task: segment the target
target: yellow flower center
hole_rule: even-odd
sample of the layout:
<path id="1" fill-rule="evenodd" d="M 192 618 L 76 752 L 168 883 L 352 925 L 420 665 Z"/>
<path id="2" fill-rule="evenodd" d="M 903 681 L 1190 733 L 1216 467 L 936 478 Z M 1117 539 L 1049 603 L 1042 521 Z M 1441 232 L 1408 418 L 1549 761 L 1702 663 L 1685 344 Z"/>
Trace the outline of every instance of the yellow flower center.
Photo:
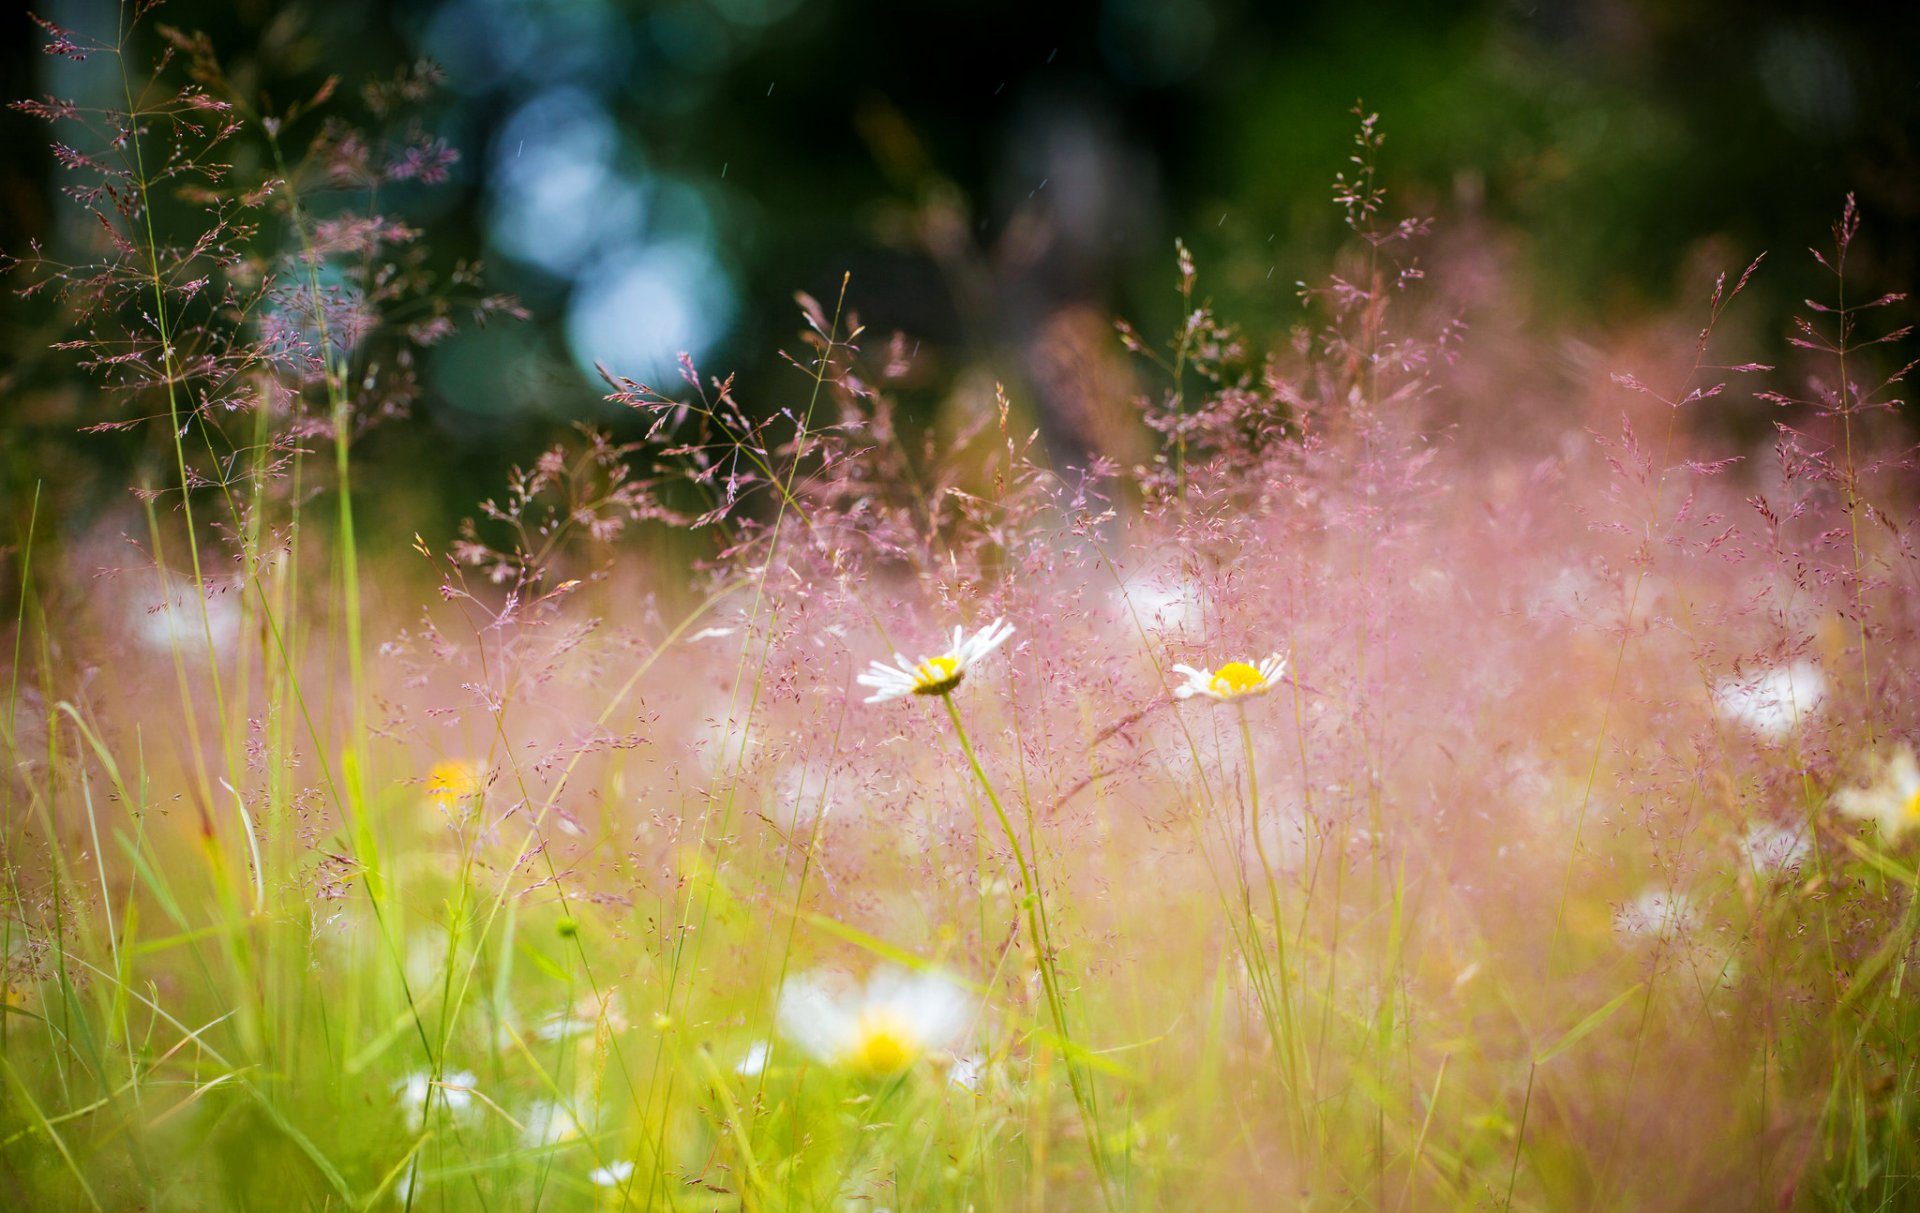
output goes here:
<path id="1" fill-rule="evenodd" d="M 958 667 L 958 660 L 951 656 L 940 656 L 925 659 L 915 671 L 915 694 L 926 695 L 946 694 L 958 686 L 962 676 Z"/>
<path id="2" fill-rule="evenodd" d="M 1210 681 L 1210 688 L 1217 694 L 1232 696 L 1240 695 L 1259 688 L 1265 684 L 1265 680 L 1257 669 L 1246 662 L 1234 661 L 1221 666 L 1213 675 Z"/>
<path id="3" fill-rule="evenodd" d="M 1903 817 L 1909 823 L 1920 823 L 1920 789 L 1917 790 L 1908 798 L 1903 807 Z"/>
<path id="4" fill-rule="evenodd" d="M 891 1076 L 904 1070 L 918 1057 L 920 1050 L 916 1034 L 898 1011 L 883 1007 L 863 1011 L 855 1029 L 855 1037 L 843 1060 L 848 1069 L 872 1077 Z"/>
<path id="5" fill-rule="evenodd" d="M 479 791 L 479 773 L 468 763 L 457 761 L 445 761 L 436 764 L 431 768 L 425 783 L 425 793 L 429 799 L 452 801 L 472 795 Z"/>

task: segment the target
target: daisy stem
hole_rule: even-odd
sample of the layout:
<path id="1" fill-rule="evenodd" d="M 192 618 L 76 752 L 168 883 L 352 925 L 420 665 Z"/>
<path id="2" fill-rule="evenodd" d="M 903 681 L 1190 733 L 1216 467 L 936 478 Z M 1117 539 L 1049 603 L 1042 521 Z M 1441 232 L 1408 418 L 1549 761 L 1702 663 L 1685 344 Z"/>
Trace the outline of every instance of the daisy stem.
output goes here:
<path id="1" fill-rule="evenodd" d="M 1281 911 L 1274 865 L 1268 854 L 1261 830 L 1260 808 L 1256 769 L 1256 753 L 1245 701 L 1238 705 L 1239 723 L 1245 753 L 1252 835 L 1267 891 L 1276 945 L 1276 959 L 1281 985 L 1281 1029 L 1285 1052 L 1283 1063 L 1289 1086 L 1298 1092 L 1298 1076 L 1294 1053 L 1293 1004 L 1285 943 L 1284 920 Z"/>
<path id="2" fill-rule="evenodd" d="M 947 709 L 960 744 L 973 772 L 994 812 L 1013 853 L 1020 875 L 1024 893 L 1036 901 L 1039 895 L 1017 833 L 981 765 L 951 695 L 940 696 Z"/>
<path id="3" fill-rule="evenodd" d="M 957 739 L 1011 849 L 1019 871 L 1022 888 L 1021 901 L 1054 1028 L 1063 1049 L 1072 1047 L 1066 1012 L 1042 911 L 1041 891 L 1034 878 L 1018 836 L 973 747 L 951 693 L 941 697 L 952 722 Z M 1111 1201 L 1105 1162 L 1087 1080 L 1069 1051 L 1065 1059 L 1070 1085 L 1087 1130 L 1087 1143 L 1093 1165 L 1099 1179 L 1104 1203 Z"/>

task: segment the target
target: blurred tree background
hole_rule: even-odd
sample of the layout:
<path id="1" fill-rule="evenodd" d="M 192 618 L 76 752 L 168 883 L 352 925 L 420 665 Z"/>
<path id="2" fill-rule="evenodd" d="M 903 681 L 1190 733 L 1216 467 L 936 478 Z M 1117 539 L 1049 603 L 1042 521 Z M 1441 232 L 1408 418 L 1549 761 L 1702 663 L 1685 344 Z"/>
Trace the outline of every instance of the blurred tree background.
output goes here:
<path id="1" fill-rule="evenodd" d="M 532 319 L 464 331 L 433 349 L 411 421 L 385 428 L 362 449 L 443 518 L 454 518 L 570 419 L 624 424 L 602 401 L 594 364 L 672 389 L 683 349 L 709 374 L 737 371 L 750 409 L 793 405 L 805 384 L 777 355 L 797 330 L 796 289 L 832 302 L 844 273 L 873 350 L 898 331 L 909 362 L 898 391 L 918 417 L 1001 379 L 1041 417 L 1055 450 L 1127 450 L 1126 424 L 1095 398 L 1131 391 L 1109 321 L 1118 313 L 1153 335 L 1175 323 L 1173 239 L 1196 249 L 1205 292 L 1261 341 L 1280 341 L 1301 315 L 1294 282 L 1322 274 L 1342 233 L 1328 184 L 1350 152 L 1355 98 L 1383 114 L 1391 204 L 1499 250 L 1501 272 L 1528 285 L 1492 297 L 1506 327 L 1547 333 L 1656 315 L 1699 285 L 1690 268 L 1703 249 L 1735 271 L 1762 248 L 1777 254 L 1749 309 L 1767 334 L 1783 333 L 1798 299 L 1819 289 L 1803 247 L 1821 243 L 1848 190 L 1859 192 L 1875 285 L 1904 290 L 1914 274 L 1920 211 L 1920 7 L 1796 5 L 1755 0 L 1483 0 L 1465 4 L 1127 0 L 883 4 L 867 0 L 171 0 L 143 22 L 128 59 L 136 68 L 159 53 L 154 21 L 209 34 L 234 78 L 281 105 L 339 73 L 343 97 L 424 57 L 444 67 L 446 84 L 417 117 L 461 151 L 449 187 L 407 198 L 405 214 L 442 264 L 483 256 L 491 284 L 520 296 Z M 63 333 L 53 307 L 9 296 L 0 310 L 0 494 L 16 504 L 38 479 L 72 525 L 124 499 L 136 438 L 79 434 L 96 408 L 84 375 L 47 345 Z M 98 239 L 64 198 L 45 123 L 8 111 L 0 176 L 0 250 Z M 4 17 L 4 91 L 10 98 L 72 93 L 81 68 L 48 54 L 25 10 Z M 44 17 L 107 42 L 123 16 L 114 0 L 44 0 Z"/>

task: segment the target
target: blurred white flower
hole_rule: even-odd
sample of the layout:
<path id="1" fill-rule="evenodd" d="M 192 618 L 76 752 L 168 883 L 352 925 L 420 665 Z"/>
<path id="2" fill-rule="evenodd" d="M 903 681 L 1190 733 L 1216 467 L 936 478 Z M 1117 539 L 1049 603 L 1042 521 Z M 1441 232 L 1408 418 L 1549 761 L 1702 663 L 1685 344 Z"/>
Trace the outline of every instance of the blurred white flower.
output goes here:
<path id="1" fill-rule="evenodd" d="M 921 659 L 918 663 L 911 662 L 902 654 L 895 654 L 897 668 L 876 660 L 871 662 L 869 671 L 859 676 L 855 682 L 876 692 L 863 702 L 871 704 L 911 695 L 948 695 L 959 686 L 969 668 L 1003 643 L 1013 632 L 1013 627 L 999 618 L 970 637 L 959 626 L 954 629 L 952 646 L 945 654 Z"/>
<path id="2" fill-rule="evenodd" d="M 565 1105 L 553 1100 L 540 1100 L 531 1105 L 522 1119 L 522 1139 L 524 1144 L 530 1147 L 550 1146 L 579 1137 L 581 1132 L 578 1118 Z"/>
<path id="3" fill-rule="evenodd" d="M 1130 627 L 1136 626 L 1150 633 L 1177 634 L 1197 634 L 1203 625 L 1204 607 L 1202 591 L 1197 584 L 1183 577 L 1170 578 L 1146 574 L 1136 574 L 1125 581 L 1114 593 L 1114 614 L 1117 621 Z"/>
<path id="4" fill-rule="evenodd" d="M 752 1044 L 739 1062 L 734 1067 L 736 1073 L 743 1077 L 756 1077 L 763 1072 L 770 1057 L 770 1047 L 767 1041 L 757 1041 Z"/>
<path id="5" fill-rule="evenodd" d="M 204 601 L 189 582 L 174 580 L 156 602 L 151 596 L 130 603 L 134 635 L 144 647 L 163 654 L 177 648 L 186 653 L 206 653 L 210 642 L 216 656 L 230 652 L 238 638 L 240 619 L 239 591 L 210 584 Z"/>
<path id="6" fill-rule="evenodd" d="M 588 1013 L 592 1009 L 590 1003 L 585 1009 L 570 1011 L 556 1011 L 549 1014 L 532 1027 L 531 1033 L 534 1039 L 544 1043 L 553 1043 L 579 1036 L 592 1036 L 597 1033 L 600 1021 L 596 1015 Z M 604 1012 L 609 1030 L 615 1032 L 624 1030 L 627 1024 L 610 994 Z"/>
<path id="7" fill-rule="evenodd" d="M 1256 666 L 1244 661 L 1231 661 L 1210 672 L 1183 665 L 1172 666 L 1173 670 L 1185 677 L 1186 682 L 1173 690 L 1175 697 L 1183 700 L 1199 695 L 1223 702 L 1238 700 L 1264 694 L 1272 689 L 1285 671 L 1287 661 L 1277 654 L 1266 657 Z"/>
<path id="8" fill-rule="evenodd" d="M 1882 760 L 1874 782 L 1865 787 L 1845 787 L 1836 792 L 1832 799 L 1834 807 L 1848 816 L 1875 821 L 1883 841 L 1895 843 L 1908 829 L 1920 824 L 1920 767 L 1911 748 L 1902 746 Z"/>
<path id="9" fill-rule="evenodd" d="M 1713 693 L 1714 708 L 1721 716 L 1737 723 L 1763 739 L 1779 740 L 1791 733 L 1801 719 L 1816 712 L 1826 696 L 1826 680 L 1817 665 L 1803 660 L 1787 666 L 1771 668 L 1755 676 L 1723 679 L 1716 684 Z"/>
<path id="10" fill-rule="evenodd" d="M 634 1168 L 633 1162 L 625 1160 L 618 1160 L 596 1169 L 589 1173 L 588 1178 L 590 1182 L 599 1187 L 613 1187 L 625 1183 L 632 1175 Z"/>
<path id="11" fill-rule="evenodd" d="M 831 768 L 824 762 L 813 760 L 788 764 L 779 771 L 774 782 L 774 801 L 767 815 L 781 828 L 789 832 L 808 831 L 819 817 L 834 815 L 840 800 L 829 786 L 832 778 Z"/>
<path id="12" fill-rule="evenodd" d="M 793 980 L 781 992 L 776 1016 L 780 1031 L 816 1059 L 871 1078 L 901 1073 L 931 1049 L 946 1047 L 965 1029 L 973 1010 L 972 998 L 949 978 L 937 973 L 909 973 L 892 968 L 875 972 L 862 989 L 837 974 L 813 974 Z"/>
<path id="13" fill-rule="evenodd" d="M 980 1093 L 980 1089 L 985 1070 L 986 1060 L 982 1055 L 976 1054 L 954 1060 L 947 1076 L 949 1083 L 976 1095 Z"/>
<path id="14" fill-rule="evenodd" d="M 1663 888 L 1650 888 L 1622 907 L 1614 916 L 1613 925 L 1615 930 L 1625 935 L 1665 939 L 1687 933 L 1697 925 L 1698 916 L 1688 895 Z"/>
<path id="15" fill-rule="evenodd" d="M 1796 868 L 1805 857 L 1810 847 L 1808 836 L 1802 828 L 1781 826 L 1771 822 L 1757 821 L 1750 825 L 1738 844 L 1750 867 L 1761 872 L 1787 871 Z"/>
<path id="16" fill-rule="evenodd" d="M 445 1072 L 436 1084 L 429 1071 L 421 1070 L 407 1075 L 393 1085 L 401 1104 L 411 1115 L 417 1115 L 426 1107 L 437 1091 L 447 1109 L 457 1115 L 468 1111 L 473 1103 L 472 1089 L 478 1081 L 471 1071 Z"/>

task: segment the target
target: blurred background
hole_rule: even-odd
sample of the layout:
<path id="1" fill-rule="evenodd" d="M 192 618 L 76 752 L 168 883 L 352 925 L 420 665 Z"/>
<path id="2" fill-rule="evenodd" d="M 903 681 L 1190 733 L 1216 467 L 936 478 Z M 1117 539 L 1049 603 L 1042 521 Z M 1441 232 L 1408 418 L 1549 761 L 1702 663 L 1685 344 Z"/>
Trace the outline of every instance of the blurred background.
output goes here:
<path id="1" fill-rule="evenodd" d="M 444 67 L 445 83 L 415 117 L 460 151 L 448 185 L 395 198 L 438 263 L 483 257 L 491 285 L 519 296 L 531 319 L 465 330 L 431 349 L 410 421 L 385 429 L 366 452 L 457 513 L 571 419 L 631 424 L 605 405 L 594 365 L 674 389 L 681 350 L 710 375 L 738 371 L 744 405 L 766 412 L 804 399 L 805 382 L 778 354 L 796 348 L 795 290 L 833 302 L 843 275 L 876 355 L 897 331 L 902 405 L 922 417 L 999 379 L 1039 417 L 1056 451 L 1129 453 L 1135 439 L 1109 402 L 1144 388 L 1113 336 L 1112 316 L 1164 335 L 1178 318 L 1173 239 L 1195 249 L 1204 293 L 1260 343 L 1279 343 L 1302 317 L 1295 282 L 1323 275 L 1343 234 L 1328 186 L 1351 152 L 1356 98 L 1382 115 L 1391 213 L 1433 215 L 1462 318 L 1513 335 L 1618 326 L 1699 302 L 1700 264 L 1735 270 L 1765 248 L 1776 254 L 1746 315 L 1762 334 L 1784 334 L 1800 297 L 1823 289 L 1804 247 L 1823 242 L 1848 190 L 1860 195 L 1873 287 L 1902 290 L 1913 278 L 1920 227 L 1920 6 L 1797 5 L 1750 0 L 1488 0 L 1459 4 L 1129 0 L 885 4 L 861 0 L 169 0 L 134 37 L 129 63 L 152 60 L 155 22 L 207 32 L 235 78 L 282 104 L 340 73 L 343 96 L 425 57 Z M 63 322 L 49 301 L 9 298 L 0 307 L 0 489 L 13 502 L 38 478 L 69 515 L 123 494 L 136 435 L 79 435 L 96 406 L 70 355 L 47 353 Z M 66 201 L 45 123 L 11 111 L 0 118 L 0 250 L 80 248 L 98 235 Z M 23 8 L 11 10 L 0 43 L 6 96 L 70 95 L 115 78 L 40 52 L 44 39 Z M 122 11 L 112 0 L 46 0 L 37 11 L 58 24 L 111 42 Z"/>

